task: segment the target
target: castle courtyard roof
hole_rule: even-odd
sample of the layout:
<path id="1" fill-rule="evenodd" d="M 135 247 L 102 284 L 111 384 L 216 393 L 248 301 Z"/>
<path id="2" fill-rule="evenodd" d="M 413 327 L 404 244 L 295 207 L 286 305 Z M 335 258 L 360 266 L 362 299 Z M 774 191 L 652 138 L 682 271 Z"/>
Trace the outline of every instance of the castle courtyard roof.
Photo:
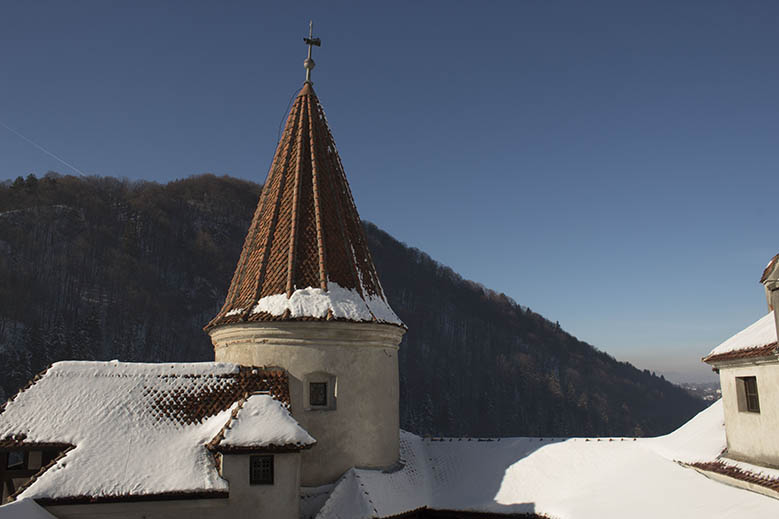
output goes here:
<path id="1" fill-rule="evenodd" d="M 206 328 L 242 322 L 292 320 L 335 320 L 385 323 L 404 326 L 388 304 L 376 271 L 339 155 L 319 101 L 310 83 L 306 81 L 293 104 L 254 215 L 223 307 Z"/>
<path id="2" fill-rule="evenodd" d="M 249 450 L 298 450 L 311 446 L 315 442 L 288 413 L 289 395 L 287 374 L 283 370 L 251 368 L 222 362 L 144 364 L 138 363 L 69 361 L 55 363 L 7 403 L 0 413 L 0 448 L 58 447 L 62 454 L 15 493 L 18 499 L 32 498 L 42 504 L 117 501 L 142 498 L 178 497 L 227 497 L 228 483 L 219 475 L 213 453 L 222 441 Z"/>
<path id="3" fill-rule="evenodd" d="M 352 469 L 341 478 L 315 519 L 365 519 L 415 516 L 414 510 L 439 510 L 472 513 L 474 517 L 520 516 L 533 514 L 558 519 L 654 519 L 660 517 L 695 519 L 731 519 L 779 517 L 779 500 L 754 492 L 730 486 L 711 478 L 708 464 L 730 467 L 731 477 L 750 478 L 769 492 L 779 488 L 779 470 L 750 466 L 719 458 L 726 445 L 722 402 L 718 401 L 672 434 L 656 438 L 511 438 L 492 439 L 422 438 L 406 432 L 401 435 L 401 466 L 395 471 Z M 455 512 L 445 517 L 460 517 Z"/>

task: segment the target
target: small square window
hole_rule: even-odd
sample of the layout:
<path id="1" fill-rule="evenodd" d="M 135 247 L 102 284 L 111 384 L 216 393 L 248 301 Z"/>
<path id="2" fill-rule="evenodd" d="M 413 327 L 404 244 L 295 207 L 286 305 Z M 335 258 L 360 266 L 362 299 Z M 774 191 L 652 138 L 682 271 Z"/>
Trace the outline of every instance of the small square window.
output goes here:
<path id="1" fill-rule="evenodd" d="M 274 459 L 273 455 L 255 455 L 250 457 L 250 485 L 274 485 Z"/>
<path id="2" fill-rule="evenodd" d="M 327 382 L 311 382 L 309 385 L 309 402 L 310 406 L 325 407 L 328 405 L 328 394 Z"/>

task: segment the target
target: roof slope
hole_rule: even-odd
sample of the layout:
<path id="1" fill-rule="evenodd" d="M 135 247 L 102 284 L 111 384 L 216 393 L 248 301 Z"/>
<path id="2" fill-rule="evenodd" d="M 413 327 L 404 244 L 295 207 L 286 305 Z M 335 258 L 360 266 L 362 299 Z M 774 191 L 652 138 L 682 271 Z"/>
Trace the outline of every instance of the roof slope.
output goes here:
<path id="1" fill-rule="evenodd" d="M 264 397 L 265 407 L 270 408 L 269 400 L 275 402 L 276 410 L 263 416 L 276 423 L 257 429 L 253 444 L 281 443 L 287 437 L 273 434 L 277 428 L 290 428 L 290 416 L 282 406 L 288 405 L 288 382 L 286 373 L 280 370 L 262 370 L 221 363 L 155 364 L 71 361 L 56 363 L 7 403 L 0 416 L 0 442 L 22 445 L 37 444 L 63 444 L 73 447 L 50 468 L 36 478 L 17 496 L 52 502 L 72 502 L 122 500 L 130 497 L 226 494 L 229 485 L 219 475 L 212 455 L 205 446 L 228 424 L 232 412 L 249 393 L 266 392 L 277 398 Z"/>
<path id="2" fill-rule="evenodd" d="M 251 321 L 308 320 L 344 320 L 356 322 L 369 321 L 402 325 L 387 302 L 377 275 L 349 186 L 322 108 L 310 84 L 306 82 L 293 104 L 246 238 L 223 308 L 205 329 L 225 324 Z"/>
<path id="3" fill-rule="evenodd" d="M 777 332 L 773 310 L 751 325 L 714 348 L 703 360 L 708 363 L 722 361 L 769 356 L 774 355 L 777 350 Z"/>
<path id="4" fill-rule="evenodd" d="M 401 435 L 402 469 L 390 473 L 374 470 L 352 469 L 343 476 L 318 514 L 317 519 L 353 519 L 384 518 L 421 508 L 503 514 L 533 513 L 561 519 L 654 519 L 658 517 L 681 517 L 691 519 L 740 519 L 746 517 L 779 517 L 779 500 L 721 484 L 679 464 L 676 460 L 689 462 L 715 460 L 725 446 L 724 420 L 721 402 L 717 402 L 672 434 L 658 438 L 645 439 L 619 438 L 584 439 L 505 438 L 486 441 L 459 439 L 423 439 L 408 433 Z"/>
<path id="5" fill-rule="evenodd" d="M 255 394 L 241 401 L 234 410 L 230 419 L 218 436 L 210 443 L 209 447 L 219 452 L 230 453 L 248 452 L 265 449 L 270 450 L 297 450 L 313 446 L 317 442 L 297 422 L 285 407 L 269 395 Z"/>

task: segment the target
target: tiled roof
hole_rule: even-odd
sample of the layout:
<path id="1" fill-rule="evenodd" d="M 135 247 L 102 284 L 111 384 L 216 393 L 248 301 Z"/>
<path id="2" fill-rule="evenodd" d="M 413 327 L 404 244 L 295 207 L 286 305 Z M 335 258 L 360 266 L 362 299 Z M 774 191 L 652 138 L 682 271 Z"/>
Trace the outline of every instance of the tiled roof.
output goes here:
<path id="1" fill-rule="evenodd" d="M 178 497 L 226 497 L 229 484 L 219 476 L 212 454 L 206 447 L 230 420 L 232 411 L 251 394 L 261 393 L 283 411 L 263 417 L 269 421 L 285 422 L 281 418 L 289 404 L 288 376 L 284 370 L 253 368 L 224 363 L 152 364 L 72 361 L 56 363 L 11 399 L 0 413 L 0 443 L 3 447 L 40 446 L 56 447 L 66 451 L 51 468 L 40 473 L 16 494 L 21 498 L 30 497 L 45 503 L 99 502 Z M 272 423 L 252 431 L 254 444 L 281 443 L 277 437 L 268 436 L 274 427 L 285 427 L 286 423 Z"/>
<path id="2" fill-rule="evenodd" d="M 773 310 L 751 325 L 722 343 L 715 348 L 701 360 L 708 363 L 712 363 L 742 359 L 752 359 L 775 356 L 777 352 L 777 332 Z"/>
<path id="3" fill-rule="evenodd" d="M 310 84 L 306 83 L 299 93 L 292 107 L 254 215 L 223 307 L 205 329 L 221 325 L 251 321 L 308 320 L 344 320 L 358 322 L 372 321 L 402 325 L 387 304 L 366 240 L 344 170 L 322 108 Z"/>
<path id="4" fill-rule="evenodd" d="M 777 353 L 777 341 L 763 346 L 735 350 L 717 354 L 711 354 L 703 358 L 703 361 L 708 363 L 742 359 L 751 359 L 775 356 Z"/>

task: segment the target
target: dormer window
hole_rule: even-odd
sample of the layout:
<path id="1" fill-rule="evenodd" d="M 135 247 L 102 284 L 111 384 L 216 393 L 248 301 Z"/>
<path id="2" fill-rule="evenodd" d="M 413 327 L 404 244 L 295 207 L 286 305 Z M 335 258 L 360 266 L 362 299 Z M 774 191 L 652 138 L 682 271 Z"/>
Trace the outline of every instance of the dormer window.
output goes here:
<path id="1" fill-rule="evenodd" d="M 307 374 L 304 378 L 304 384 L 303 407 L 307 410 L 332 410 L 336 409 L 337 393 L 337 378 L 332 374 L 321 372 Z"/>

